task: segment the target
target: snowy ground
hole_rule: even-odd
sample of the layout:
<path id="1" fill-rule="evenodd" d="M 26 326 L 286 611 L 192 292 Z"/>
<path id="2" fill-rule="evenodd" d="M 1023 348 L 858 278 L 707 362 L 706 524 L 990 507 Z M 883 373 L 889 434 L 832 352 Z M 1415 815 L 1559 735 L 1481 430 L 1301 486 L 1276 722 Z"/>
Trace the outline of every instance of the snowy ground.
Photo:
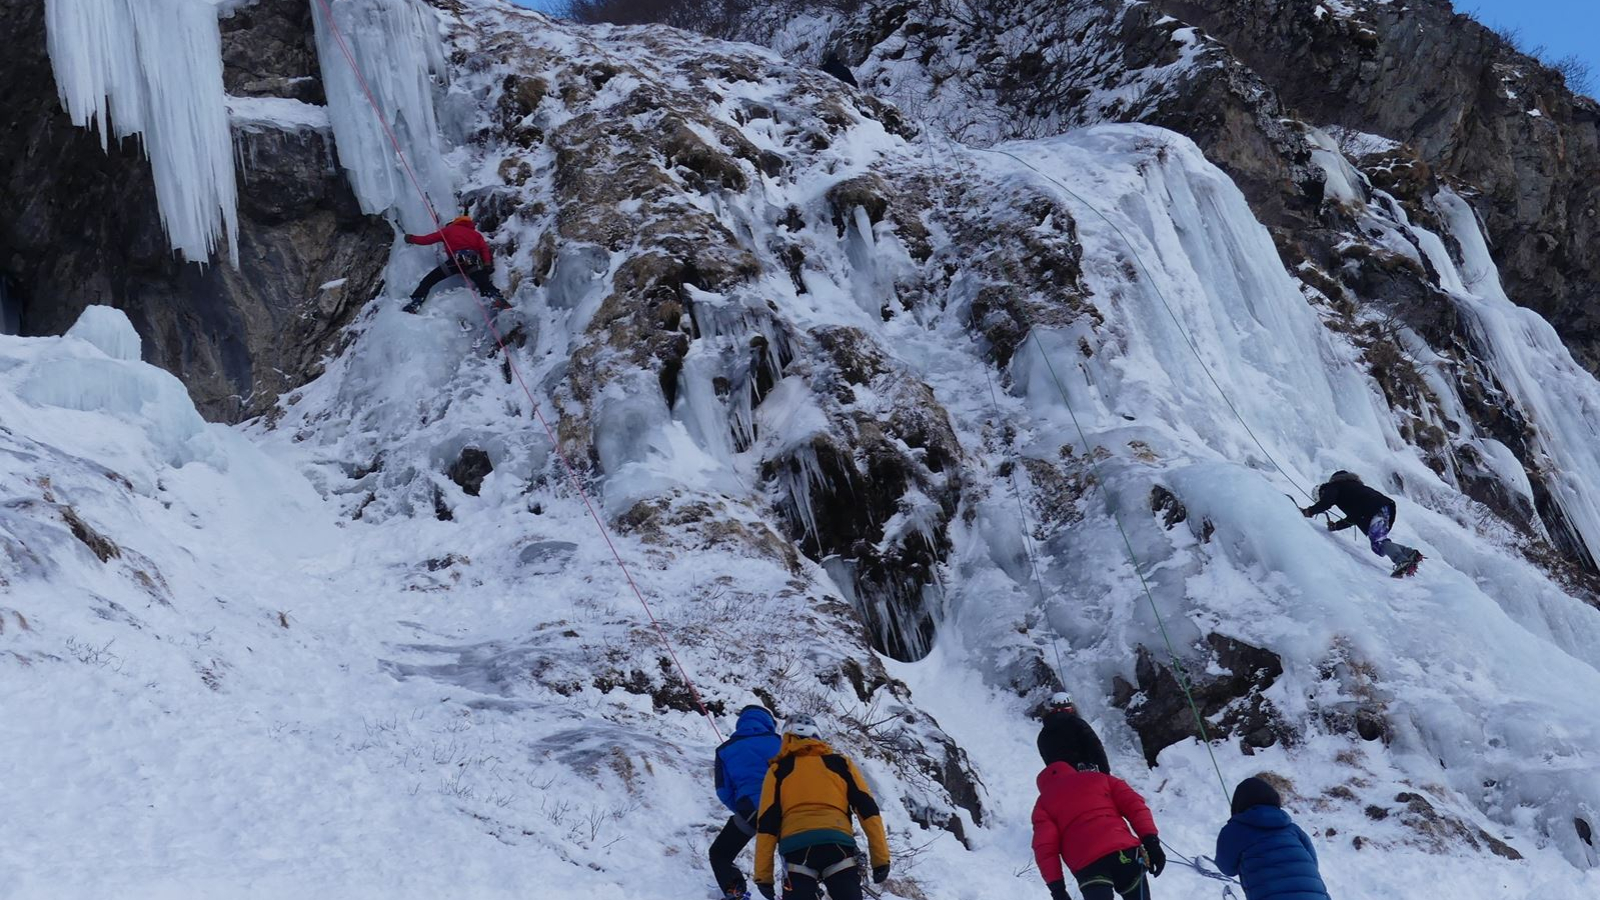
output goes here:
<path id="1" fill-rule="evenodd" d="M 759 250 L 786 206 L 806 210 L 807 293 L 763 281 L 798 332 L 828 324 L 858 327 L 931 388 L 962 441 L 969 506 L 954 528 L 946 619 L 928 658 L 886 666 L 967 753 L 985 788 L 986 824 L 967 828 L 973 848 L 911 823 L 903 801 L 919 795 L 883 760 L 869 764 L 899 854 L 890 897 L 962 900 L 1044 893 L 1028 851 L 1035 727 L 1001 675 L 1020 650 L 1059 643 L 1064 677 L 1109 745 L 1114 768 L 1149 798 L 1165 838 L 1184 854 L 1208 854 L 1226 808 L 1206 749 L 1191 741 L 1168 748 L 1150 770 L 1109 694 L 1114 676 L 1132 677 L 1132 646 L 1159 640 L 1111 515 L 1121 517 L 1179 647 L 1215 630 L 1275 650 L 1287 669 L 1268 694 L 1300 739 L 1245 757 L 1229 742 L 1215 748 L 1227 782 L 1267 770 L 1290 781 L 1289 808 L 1316 839 L 1334 896 L 1600 897 L 1595 855 L 1572 835 L 1574 815 L 1596 822 L 1600 617 L 1478 526 L 1473 507 L 1406 444 L 1355 351 L 1302 297 L 1237 190 L 1184 139 L 1149 128 L 1111 127 L 1007 147 L 1014 157 L 903 141 L 868 123 L 783 177 L 760 180 L 748 196 L 707 205 Z M 201 422 L 176 380 L 142 363 L 126 320 L 99 309 L 67 338 L 0 338 L 0 783 L 11 787 L 0 823 L 0 897 L 468 897 L 701 898 L 709 889 L 703 851 L 721 821 L 707 774 L 716 734 L 697 714 L 593 677 L 610 670 L 662 684 L 659 646 L 576 495 L 563 483 L 520 391 L 455 323 L 474 314 L 465 293 L 442 290 L 418 318 L 382 297 L 361 314 L 349 350 L 287 404 L 281 423 L 233 430 Z M 880 164 L 959 172 L 1002 195 L 1051 194 L 1073 212 L 1102 328 L 1040 329 L 1003 372 L 994 370 L 966 325 L 964 290 L 885 321 L 878 300 L 909 272 L 902 234 L 858 221 L 841 236 L 817 209 L 831 184 Z M 734 711 L 760 683 L 801 682 L 858 649 L 823 612 L 838 595 L 822 571 L 683 537 L 661 543 L 626 533 L 619 544 L 708 700 Z M 1529 405 L 1572 429 L 1548 429 L 1551 464 L 1574 473 L 1574 510 L 1595 466 L 1580 435 L 1600 390 L 1504 296 L 1452 194 L 1437 199 L 1464 259 L 1431 259 L 1475 310 Z M 647 428 L 586 409 L 605 441 L 648 444 L 643 463 L 596 485 L 609 510 L 652 490 L 726 497 L 728 518 L 771 517 L 757 448 L 738 454 L 710 437 L 721 405 L 687 402 Z M 1399 534 L 1431 557 L 1419 578 L 1396 585 L 1366 548 L 1309 526 L 1283 496 L 1341 466 L 1405 489 Z M 536 337 L 515 355 L 548 412 L 597 299 L 558 309 L 545 286 L 515 296 Z M 1005 462 L 1085 456 L 1074 413 L 1095 447 L 1110 500 L 1090 492 L 1066 526 L 1041 521 L 1043 486 L 1019 479 L 1032 522 L 1021 524 Z M 1396 733 L 1389 746 L 1326 733 L 1316 723 L 1354 688 L 1318 674 L 1337 653 L 1363 668 Z M 466 445 L 486 447 L 497 466 L 471 498 L 440 474 Z M 504 148 L 460 148 L 448 158 L 462 186 L 489 183 Z M 611 51 L 555 29 L 540 39 L 561 54 L 630 54 L 629 33 L 600 32 Z M 1159 896 L 1221 896 L 1222 886 L 1175 865 L 1154 887 Z M 1190 509 L 1190 522 L 1167 532 L 1148 513 L 1153 484 L 1168 486 Z M 1452 822 L 1484 830 L 1526 857 L 1512 862 L 1478 848 Z M 408 285 L 431 261 L 404 248 L 391 261 L 390 283 Z M 781 128 L 755 123 L 743 133 L 762 150 L 793 152 Z M 807 694 L 842 721 L 853 694 Z M 1028 566 L 1023 530 L 1038 538 L 1043 597 Z M 1421 797 L 1441 815 L 1421 821 L 1405 794 Z"/>

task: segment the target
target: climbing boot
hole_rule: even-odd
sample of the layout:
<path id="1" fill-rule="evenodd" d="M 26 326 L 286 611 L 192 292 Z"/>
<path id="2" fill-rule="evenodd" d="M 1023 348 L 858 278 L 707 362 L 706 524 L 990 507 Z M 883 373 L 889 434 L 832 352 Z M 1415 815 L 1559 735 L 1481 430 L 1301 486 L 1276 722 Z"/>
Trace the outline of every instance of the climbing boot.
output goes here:
<path id="1" fill-rule="evenodd" d="M 1424 558 L 1420 551 L 1412 550 L 1409 556 L 1394 568 L 1390 576 L 1399 579 L 1413 576 L 1416 572 L 1420 563 Z"/>

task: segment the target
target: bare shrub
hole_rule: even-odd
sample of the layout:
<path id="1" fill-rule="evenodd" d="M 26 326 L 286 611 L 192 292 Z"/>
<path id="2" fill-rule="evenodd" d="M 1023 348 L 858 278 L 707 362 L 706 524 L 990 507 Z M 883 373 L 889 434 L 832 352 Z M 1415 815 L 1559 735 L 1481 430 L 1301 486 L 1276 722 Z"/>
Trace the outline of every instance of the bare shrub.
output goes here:
<path id="1" fill-rule="evenodd" d="M 1593 67 L 1589 61 L 1575 54 L 1565 56 L 1550 63 L 1550 67 L 1560 74 L 1569 89 L 1577 93 L 1593 95 L 1594 90 Z"/>

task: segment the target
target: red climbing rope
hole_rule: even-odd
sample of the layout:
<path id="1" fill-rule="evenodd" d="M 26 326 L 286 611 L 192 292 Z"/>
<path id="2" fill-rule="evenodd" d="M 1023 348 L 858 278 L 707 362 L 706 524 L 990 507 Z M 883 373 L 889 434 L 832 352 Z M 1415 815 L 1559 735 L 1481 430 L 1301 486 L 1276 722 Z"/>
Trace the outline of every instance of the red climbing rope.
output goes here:
<path id="1" fill-rule="evenodd" d="M 720 742 L 723 738 L 714 717 L 702 700 L 697 688 L 650 604 L 634 579 L 603 520 L 598 514 L 573 465 L 562 449 L 554 430 L 542 412 L 538 401 L 524 379 L 495 324 L 488 307 L 460 261 L 450 254 L 483 315 L 488 331 L 493 337 L 509 369 L 528 398 L 534 415 L 544 430 L 572 485 L 599 531 L 629 587 L 646 613 L 651 625 L 689 689 L 692 699 Z M 326 21 L 414 188 L 423 201 L 436 230 L 442 230 L 443 225 L 426 192 L 409 163 L 399 141 L 386 119 L 335 19 L 329 0 L 316 0 L 323 10 Z"/>

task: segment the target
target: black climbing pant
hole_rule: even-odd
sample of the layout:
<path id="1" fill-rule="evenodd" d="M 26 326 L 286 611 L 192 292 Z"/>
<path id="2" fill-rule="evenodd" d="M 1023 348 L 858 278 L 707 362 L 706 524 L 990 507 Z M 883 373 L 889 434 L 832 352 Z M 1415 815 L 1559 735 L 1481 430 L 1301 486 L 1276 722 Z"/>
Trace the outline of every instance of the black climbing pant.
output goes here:
<path id="1" fill-rule="evenodd" d="M 1083 869 L 1074 873 L 1084 900 L 1114 900 L 1118 894 L 1126 900 L 1150 900 L 1149 881 L 1139 857 L 1139 847 L 1109 854 L 1093 862 Z"/>
<path id="2" fill-rule="evenodd" d="M 447 262 L 438 266 L 427 274 L 412 293 L 412 304 L 419 307 L 434 287 L 441 282 L 453 276 L 459 276 L 461 271 L 454 262 Z M 502 293 L 495 287 L 492 278 L 492 269 L 485 267 L 467 269 L 467 274 L 481 295 L 492 301 L 503 301 Z"/>
<path id="3" fill-rule="evenodd" d="M 710 862 L 718 887 L 727 894 L 738 895 L 746 891 L 746 879 L 736 863 L 736 859 L 755 834 L 755 825 L 744 817 L 736 814 L 731 816 L 709 849 Z"/>
<path id="4" fill-rule="evenodd" d="M 825 885 L 830 900 L 863 900 L 861 873 L 854 864 L 854 848 L 836 844 L 825 844 L 798 850 L 784 856 L 785 863 L 799 865 L 820 874 L 848 860 L 853 864 L 821 879 L 789 869 L 782 900 L 818 900 Z"/>

